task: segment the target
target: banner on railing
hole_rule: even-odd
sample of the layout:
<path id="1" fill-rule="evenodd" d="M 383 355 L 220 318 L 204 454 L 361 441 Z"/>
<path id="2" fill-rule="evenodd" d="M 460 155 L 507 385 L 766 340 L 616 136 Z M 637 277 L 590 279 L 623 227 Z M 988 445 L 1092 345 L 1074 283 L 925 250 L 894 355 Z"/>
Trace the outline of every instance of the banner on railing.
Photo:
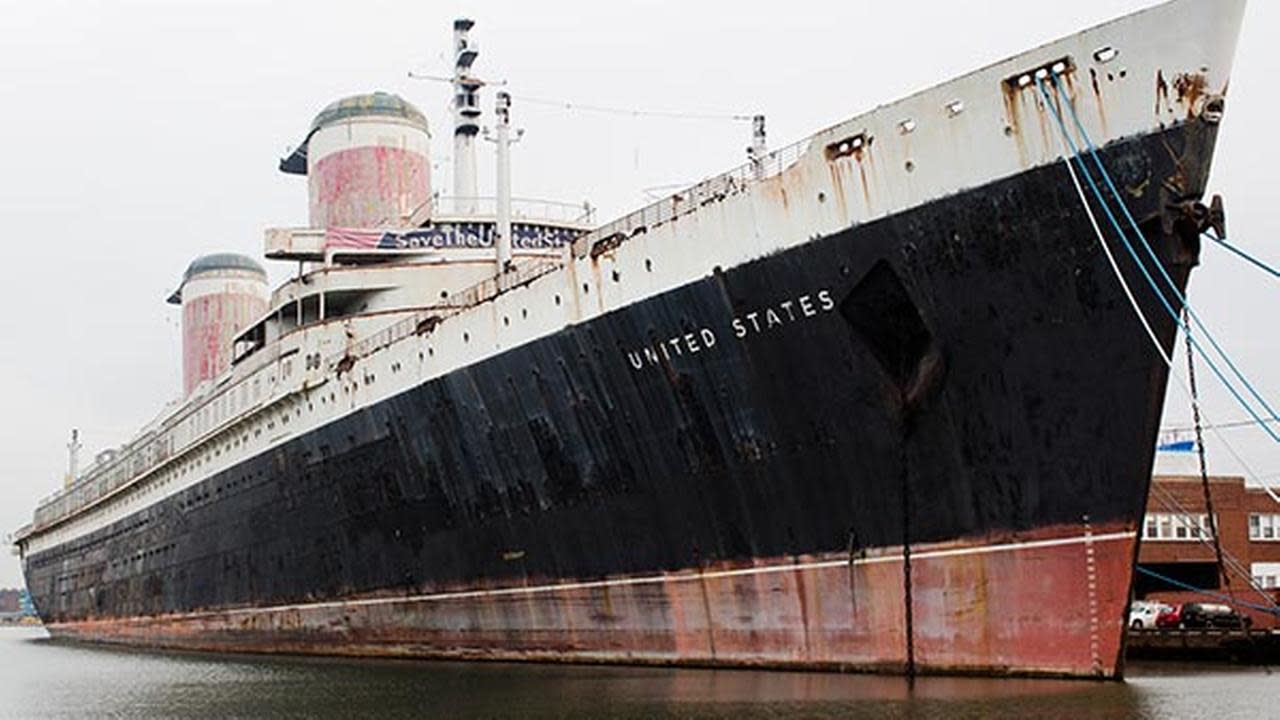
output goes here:
<path id="1" fill-rule="evenodd" d="M 489 223 L 464 222 L 431 224 L 420 228 L 399 230 L 344 228 L 330 228 L 326 230 L 325 249 L 422 249 L 489 248 L 494 246 L 495 224 Z M 568 245 L 581 235 L 583 231 L 567 228 L 521 223 L 512 223 L 513 248 L 526 250 L 552 249 Z"/>

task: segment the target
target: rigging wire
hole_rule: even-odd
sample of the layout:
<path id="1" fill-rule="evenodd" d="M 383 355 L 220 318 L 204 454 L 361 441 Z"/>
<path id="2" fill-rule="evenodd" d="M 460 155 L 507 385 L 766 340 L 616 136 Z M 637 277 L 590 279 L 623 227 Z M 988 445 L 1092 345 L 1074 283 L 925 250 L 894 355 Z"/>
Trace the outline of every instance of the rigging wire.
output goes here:
<path id="1" fill-rule="evenodd" d="M 742 114 L 725 114 L 627 108 L 580 103 L 512 94 L 512 98 L 531 104 L 558 108 L 563 110 L 622 115 L 634 117 L 653 117 L 670 119 L 715 120 L 743 122 L 751 122 L 754 116 Z"/>
<path id="2" fill-rule="evenodd" d="M 1037 84 L 1061 131 L 1059 143 L 1063 153 L 1061 159 L 1067 170 L 1090 223 L 1114 273 L 1136 315 L 1157 353 L 1169 369 L 1170 377 L 1178 381 L 1178 387 L 1191 399 L 1192 394 L 1185 381 L 1176 373 L 1171 355 L 1164 350 L 1119 268 L 1081 185 L 1072 161 L 1073 157 L 1085 170 L 1083 162 L 1078 154 L 1068 153 L 1067 145 L 1074 147 L 1066 127 L 1054 106 L 1050 101 L 1041 81 L 1037 78 Z M 1258 477 L 1220 431 L 1211 423 L 1206 415 L 1202 413 L 1202 418 L 1228 452 L 1255 483 L 1261 486 L 1272 500 L 1280 505 L 1280 495 Z M 1094 184 L 1095 197 L 1101 201 L 1101 196 Z"/>
<path id="3" fill-rule="evenodd" d="M 583 112 L 620 115 L 635 117 L 648 117 L 674 119 L 751 122 L 755 116 L 748 114 L 691 112 L 682 111 L 632 108 L 567 101 L 512 93 L 511 98 L 530 104 L 556 108 L 572 112 Z M 439 76 L 409 72 L 409 78 L 451 84 L 454 80 L 450 77 Z M 505 81 L 486 84 L 497 85 L 506 85 Z"/>
<path id="4" fill-rule="evenodd" d="M 1225 595 L 1193 586 L 1139 565 L 1134 567 L 1138 572 L 1160 580 L 1181 589 L 1198 594 L 1219 599 L 1230 604 L 1234 604 L 1272 615 L 1280 616 L 1280 609 L 1270 608 L 1250 602 L 1233 600 Z"/>
<path id="5" fill-rule="evenodd" d="M 1166 510 L 1170 510 L 1176 513 L 1175 521 L 1181 526 L 1187 528 L 1189 533 L 1201 532 L 1193 535 L 1200 543 L 1212 547 L 1208 539 L 1203 536 L 1202 532 L 1204 528 L 1197 522 L 1190 519 L 1194 516 L 1186 507 L 1179 502 L 1174 494 L 1167 489 L 1153 482 L 1151 488 L 1158 496 L 1157 500 Z M 1275 601 L 1262 586 L 1255 582 L 1252 576 L 1238 559 L 1228 551 L 1223 550 L 1225 565 L 1243 578 L 1245 582 L 1274 608 L 1280 609 L 1280 604 Z"/>
<path id="6" fill-rule="evenodd" d="M 1204 429 L 1237 429 L 1256 426 L 1260 421 L 1252 420 L 1239 420 L 1214 425 L 1204 424 L 1200 425 Z M 1174 434 L 1180 434 L 1194 431 L 1195 425 L 1189 425 L 1187 426 L 1172 426 L 1161 429 L 1161 433 Z M 1261 423 L 1271 423 L 1280 422 L 1280 420 L 1272 419 L 1263 419 Z"/>
<path id="7" fill-rule="evenodd" d="M 1188 308 L 1184 305 L 1184 325 L 1187 331 L 1184 337 L 1186 348 L 1189 387 L 1192 396 L 1191 401 L 1195 430 L 1198 460 L 1204 501 L 1208 518 L 1208 522 L 1219 572 L 1228 594 L 1234 599 L 1235 594 L 1231 584 L 1231 579 L 1225 567 L 1217 520 L 1213 505 L 1208 473 L 1203 435 L 1202 421 L 1195 372 L 1194 357 L 1190 327 L 1185 325 Z"/>
<path id="8" fill-rule="evenodd" d="M 1100 158 L 1069 98 L 1063 103 L 1064 93 L 1056 73 L 1050 73 L 1058 101 L 1067 108 L 1093 162 L 1137 238 L 1175 298 L 1186 308 L 1193 321 L 1235 375 L 1269 414 L 1272 419 L 1280 419 L 1276 413 L 1221 347 L 1169 275 L 1141 231 Z M 1153 279 L 1144 262 L 1140 259 L 1087 170 L 1086 178 L 1111 222 L 1120 235 L 1126 249 L 1141 271 L 1166 310 L 1179 326 L 1188 329 L 1170 304 L 1163 291 Z M 1249 413 L 1259 420 L 1252 406 L 1243 399 L 1196 340 L 1187 335 L 1214 372 Z M 1078 157 L 1083 155 L 1066 132 L 1065 123 L 1056 106 L 1050 103 L 1041 79 L 1037 77 L 1037 84 L 1069 143 Z M 1259 424 L 1274 440 L 1280 443 L 1280 435 L 1264 424 Z"/>

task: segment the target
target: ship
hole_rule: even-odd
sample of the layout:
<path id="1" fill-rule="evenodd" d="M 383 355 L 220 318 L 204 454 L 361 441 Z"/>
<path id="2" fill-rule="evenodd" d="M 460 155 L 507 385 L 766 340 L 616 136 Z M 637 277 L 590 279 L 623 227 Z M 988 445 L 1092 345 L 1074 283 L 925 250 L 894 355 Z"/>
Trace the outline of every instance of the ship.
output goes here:
<path id="1" fill-rule="evenodd" d="M 171 300 L 182 307 L 185 393 L 125 445 L 98 453 L 12 537 L 42 623 L 56 640 L 204 651 L 987 675 L 1122 678 L 1125 622 L 1156 440 L 1177 324 L 1159 306 L 1182 299 L 1207 226 L 1222 219 L 1204 198 L 1244 7 L 1243 0 L 1175 0 L 1096 26 L 832 125 L 794 144 L 770 150 L 758 117 L 746 163 L 602 224 L 589 206 L 523 201 L 510 194 L 511 95 L 495 93 L 496 193 L 477 195 L 475 149 L 485 113 L 470 20 L 453 25 L 453 196 L 431 191 L 427 116 L 402 97 L 379 91 L 326 106 L 278 169 L 307 179 L 310 227 L 267 229 L 264 257 L 296 265 L 297 273 L 271 292 L 257 260 L 218 253 L 192 262 Z M 1101 216 L 1118 209 L 1080 191 L 1080 175 L 1101 185 L 1100 168 L 1179 293 L 1150 291 Z"/>

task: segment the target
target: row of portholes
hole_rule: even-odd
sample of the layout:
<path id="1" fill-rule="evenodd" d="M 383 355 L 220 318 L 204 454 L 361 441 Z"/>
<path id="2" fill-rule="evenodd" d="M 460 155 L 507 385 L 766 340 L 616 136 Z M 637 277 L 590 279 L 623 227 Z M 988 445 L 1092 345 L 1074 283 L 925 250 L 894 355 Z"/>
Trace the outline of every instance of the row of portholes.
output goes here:
<path id="1" fill-rule="evenodd" d="M 620 282 L 621 277 L 619 271 L 615 269 L 611 272 L 611 278 L 614 283 Z M 652 272 L 653 268 L 653 264 L 651 259 L 645 258 L 645 268 L 647 272 Z M 556 306 L 562 305 L 562 296 L 558 293 L 553 296 L 553 301 Z M 503 327 L 509 327 L 511 323 L 510 315 L 503 315 Z M 583 294 L 589 294 L 590 290 L 590 283 L 583 283 L 582 288 Z M 521 315 L 522 319 L 528 319 L 528 308 L 521 308 Z M 469 343 L 470 339 L 469 333 L 464 331 L 462 337 L 464 343 Z M 427 355 L 434 355 L 433 350 L 429 347 L 427 351 Z M 420 361 L 424 359 L 420 351 L 419 356 Z"/>
<path id="2" fill-rule="evenodd" d="M 56 533 L 52 540 L 56 542 L 78 528 L 81 523 L 92 523 L 100 517 L 100 513 L 129 509 L 150 498 L 157 490 L 170 484 L 175 478 L 184 476 L 212 462 L 224 453 L 230 454 L 231 449 L 249 445 L 249 435 L 247 431 L 237 437 L 212 442 L 210 446 L 195 452 L 193 457 L 164 472 L 159 479 L 140 486 L 134 492 L 122 497 L 97 511 L 83 517 L 79 523 Z M 256 439 L 263 433 L 260 420 L 252 433 Z M 280 415 L 280 424 L 287 424 L 289 420 L 287 408 Z M 275 429 L 275 420 L 268 420 L 266 430 Z M 300 417 L 302 408 L 296 408 L 295 416 Z"/>
<path id="3" fill-rule="evenodd" d="M 181 476 L 221 456 L 224 450 L 229 453 L 231 449 L 225 440 L 220 444 L 216 442 L 213 447 L 213 458 L 208 457 L 208 450 L 201 452 L 196 458 L 181 465 L 173 472 L 177 475 Z M 310 368 L 319 364 L 319 353 L 305 357 L 305 364 Z M 376 382 L 376 376 L 370 373 L 364 376 L 364 384 L 368 386 Z M 145 498 L 135 495 L 125 500 L 130 507 Z M 651 258 L 645 258 L 645 270 L 652 273 L 653 265 Z M 611 272 L 611 277 L 614 282 L 620 282 L 620 274 L 616 269 Z M 167 472 L 164 480 L 153 487 L 169 484 L 171 477 Z M 554 294 L 554 303 L 559 307 L 562 303 L 561 294 Z M 344 384 L 343 389 L 348 393 L 359 388 L 354 384 L 349 387 Z M 261 437 L 262 427 L 254 427 L 254 438 Z M 463 331 L 463 343 L 470 343 L 470 333 Z M 398 372 L 402 367 L 398 362 L 392 364 L 392 372 Z M 528 308 L 522 308 L 521 315 L 523 319 L 528 319 Z M 272 420 L 267 423 L 267 430 L 275 430 L 275 422 Z M 504 326 L 510 326 L 510 316 L 503 316 Z M 589 283 L 583 283 L 583 293 L 589 293 Z M 336 403 L 336 396 L 331 392 L 327 400 Z M 236 448 L 240 447 L 241 440 L 236 440 L 230 444 Z M 248 445 L 248 436 L 246 432 L 242 438 L 243 444 Z M 287 410 L 280 423 L 286 424 L 288 420 Z M 434 349 L 428 346 L 427 355 L 434 356 Z M 308 402 L 308 411 L 314 411 L 314 403 Z M 295 415 L 300 417 L 301 409 L 297 408 Z M 325 404 L 325 398 L 322 394 L 320 403 Z M 442 297 L 447 297 L 447 291 L 442 291 Z M 272 383 L 275 377 L 270 377 L 267 382 Z M 419 351 L 419 360 L 425 359 Z"/>
<path id="4" fill-rule="evenodd" d="M 33 567 L 43 567 L 53 562 L 59 561 L 67 555 L 81 556 L 85 552 L 95 546 L 125 534 L 144 528 L 154 520 L 150 517 L 143 517 L 104 536 L 94 539 L 85 538 L 72 543 L 67 547 L 63 548 L 57 555 L 33 563 Z"/>
<path id="5" fill-rule="evenodd" d="M 376 382 L 376 375 L 370 373 L 365 375 L 363 379 L 365 385 L 370 385 Z M 358 385 L 353 383 L 349 386 L 344 384 L 343 389 L 346 394 L 358 389 Z M 651 259 L 645 258 L 645 270 L 652 273 L 653 263 Z M 391 372 L 397 372 L 402 369 L 402 365 L 397 361 L 391 365 Z M 307 366 L 313 366 L 318 358 L 318 353 L 314 360 L 312 356 L 307 357 Z M 562 297 L 557 293 L 554 297 L 554 301 L 557 306 L 562 305 Z M 612 274 L 613 282 L 620 282 L 620 275 L 615 269 Z M 471 338 L 469 332 L 463 332 L 463 343 L 469 343 Z M 528 319 L 528 308 L 522 308 L 521 315 L 523 319 Z M 330 392 L 327 401 L 336 403 L 336 396 Z M 431 346 L 426 349 L 427 355 L 434 356 L 434 350 Z M 510 326 L 510 316 L 504 316 L 504 325 Z M 314 411 L 314 402 L 308 402 L 308 411 Z M 255 437 L 261 436 L 261 428 L 255 428 Z M 267 429 L 272 430 L 275 426 L 274 422 L 268 422 Z M 321 395 L 321 405 L 326 404 L 326 396 Z M 214 457 L 221 456 L 221 449 L 216 449 Z M 589 285 L 584 283 L 584 292 L 589 292 Z M 196 466 L 203 464 L 204 460 L 196 460 Z M 420 350 L 419 355 L 420 361 L 425 358 Z M 442 297 L 447 297 L 447 291 L 442 291 Z M 301 410 L 297 409 L 296 414 L 300 416 Z M 282 423 L 287 422 L 287 418 L 282 418 Z M 247 435 L 245 441 L 247 445 Z"/>
<path id="6" fill-rule="evenodd" d="M 105 513 L 129 510 L 153 496 L 156 491 L 170 484 L 176 478 L 182 477 L 211 463 L 225 453 L 230 454 L 233 448 L 250 445 L 248 430 L 231 438 L 212 442 L 210 446 L 195 452 L 191 458 L 162 473 L 158 479 L 140 486 L 134 491 L 87 515 L 74 524 L 59 530 L 50 539 L 55 543 L 75 532 L 81 525 L 94 523 Z M 289 423 L 289 412 L 286 408 L 279 416 L 280 424 Z M 253 431 L 253 438 L 261 438 L 262 428 L 260 419 Z M 275 420 L 267 420 L 266 430 L 275 429 Z M 327 400 L 336 404 L 336 394 L 330 393 Z M 300 418 L 302 410 L 300 406 L 295 408 L 294 415 Z M 308 402 L 308 411 L 314 411 L 314 404 Z M 323 394 L 320 402 L 326 402 Z"/>

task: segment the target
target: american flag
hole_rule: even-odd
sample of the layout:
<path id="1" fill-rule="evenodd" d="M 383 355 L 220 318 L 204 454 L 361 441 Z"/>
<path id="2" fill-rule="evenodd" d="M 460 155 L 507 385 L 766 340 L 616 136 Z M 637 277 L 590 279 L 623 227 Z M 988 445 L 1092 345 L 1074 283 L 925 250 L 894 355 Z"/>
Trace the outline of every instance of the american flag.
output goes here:
<path id="1" fill-rule="evenodd" d="M 398 246 L 396 233 L 377 229 L 368 229 L 332 227 L 326 229 L 324 249 L 339 248 L 362 249 L 393 248 Z"/>

